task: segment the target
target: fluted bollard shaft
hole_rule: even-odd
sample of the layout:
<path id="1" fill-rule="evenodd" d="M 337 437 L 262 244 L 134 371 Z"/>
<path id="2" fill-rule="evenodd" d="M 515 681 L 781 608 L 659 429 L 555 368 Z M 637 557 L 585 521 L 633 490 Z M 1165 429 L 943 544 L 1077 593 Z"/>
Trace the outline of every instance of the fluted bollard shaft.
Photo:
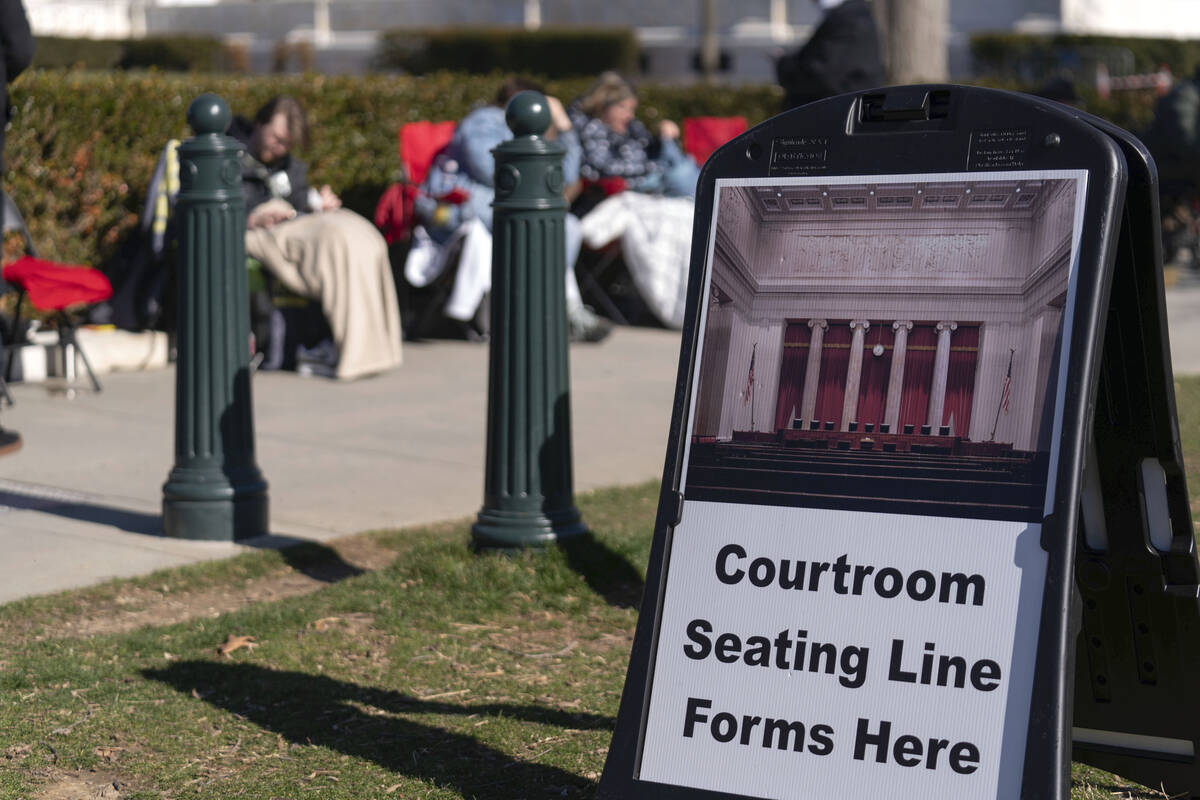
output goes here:
<path id="1" fill-rule="evenodd" d="M 495 200 L 493 206 L 493 259 L 487 450 L 484 505 L 472 530 L 473 546 L 486 549 L 512 549 L 544 545 L 588 532 L 574 504 L 565 287 L 565 201 L 563 197 L 562 146 L 543 137 L 551 122 L 547 99 L 538 92 L 522 92 L 511 100 L 505 117 L 516 138 L 497 146 L 495 153 Z"/>
<path id="2" fill-rule="evenodd" d="M 163 530 L 167 536 L 192 539 L 241 540 L 269 532 L 267 484 L 256 464 L 249 361 L 249 309 L 244 247 L 245 213 L 239 162 L 240 143 L 224 135 L 232 118 L 227 104 L 216 95 L 202 94 L 188 108 L 188 121 L 196 135 L 179 146 L 181 188 L 177 204 L 179 239 L 176 392 L 175 463 L 163 488 Z"/>

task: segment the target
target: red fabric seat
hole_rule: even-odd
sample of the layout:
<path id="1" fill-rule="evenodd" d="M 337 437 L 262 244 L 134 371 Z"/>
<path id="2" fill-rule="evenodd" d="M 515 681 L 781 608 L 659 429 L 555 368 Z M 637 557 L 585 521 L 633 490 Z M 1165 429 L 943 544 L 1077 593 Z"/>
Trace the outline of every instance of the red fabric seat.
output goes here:
<path id="1" fill-rule="evenodd" d="M 682 134 L 685 151 L 693 157 L 701 167 L 712 153 L 718 148 L 747 130 L 747 119 L 741 116 L 732 117 L 691 117 L 683 119 Z"/>
<path id="2" fill-rule="evenodd" d="M 383 233 L 388 244 L 409 241 L 416 223 L 415 202 L 420 192 L 419 188 L 427 176 L 436 155 L 450 142 L 456 125 L 454 121 L 417 121 L 402 125 L 398 134 L 400 159 L 405 176 L 403 180 L 388 187 L 378 202 L 374 214 L 375 224 Z M 445 197 L 436 199 L 452 204 L 461 204 L 467 198 L 464 191 L 457 189 Z"/>
<path id="3" fill-rule="evenodd" d="M 24 290 L 36 309 L 60 311 L 70 306 L 100 302 L 112 296 L 113 290 L 108 278 L 99 270 L 81 265 L 66 265 L 41 259 L 26 255 L 14 262 L 3 267 L 2 274 L 4 280 Z"/>
<path id="4" fill-rule="evenodd" d="M 427 120 L 403 124 L 399 133 L 400 158 L 410 182 L 419 185 L 424 182 L 435 156 L 451 141 L 457 122 L 451 121 L 431 122 Z"/>

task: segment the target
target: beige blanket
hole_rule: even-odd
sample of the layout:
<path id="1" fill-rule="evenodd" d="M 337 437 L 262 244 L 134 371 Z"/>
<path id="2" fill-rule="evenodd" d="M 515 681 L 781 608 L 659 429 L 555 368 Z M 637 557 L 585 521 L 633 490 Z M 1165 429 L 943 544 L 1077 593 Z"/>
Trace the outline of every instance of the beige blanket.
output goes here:
<path id="1" fill-rule="evenodd" d="M 352 379 L 390 369 L 401 364 L 402 329 L 386 243 L 371 221 L 345 209 L 305 215 L 270 227 L 246 230 L 246 254 L 259 260 L 290 291 L 319 301 L 332 331 L 339 358 L 336 374 L 339 379 Z"/>

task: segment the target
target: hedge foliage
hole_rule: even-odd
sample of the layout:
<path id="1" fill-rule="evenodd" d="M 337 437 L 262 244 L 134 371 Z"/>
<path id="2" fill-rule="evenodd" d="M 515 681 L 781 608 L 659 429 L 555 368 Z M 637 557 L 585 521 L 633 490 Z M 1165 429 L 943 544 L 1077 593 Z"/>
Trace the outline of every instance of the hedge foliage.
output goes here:
<path id="1" fill-rule="evenodd" d="M 33 67 L 44 69 L 69 68 L 73 67 L 95 70 L 152 68 L 169 71 L 192 71 L 209 72 L 232 69 L 231 54 L 220 38 L 209 36 L 180 35 L 176 36 L 151 36 L 139 39 L 116 39 L 102 40 L 79 38 L 37 36 Z"/>
<path id="2" fill-rule="evenodd" d="M 256 77 L 145 72 L 33 70 L 22 75 L 14 85 L 11 98 L 17 110 L 6 146 L 7 186 L 27 218 L 36 243 L 45 257 L 103 267 L 114 256 L 122 239 L 137 223 L 154 165 L 166 140 L 188 136 L 184 114 L 193 97 L 207 90 L 225 97 L 236 113 L 248 116 L 273 95 L 284 92 L 296 96 L 309 113 L 314 139 L 306 158 L 314 185 L 328 183 L 341 193 L 347 205 L 369 217 L 380 194 L 398 171 L 397 132 L 404 121 L 458 119 L 480 101 L 490 100 L 503 77 L 439 73 L 427 76 L 322 77 L 317 75 Z M 646 122 L 702 115 L 744 115 L 755 125 L 778 111 L 781 93 L 771 86 L 735 88 L 642 86 L 639 114 Z M 546 90 L 567 101 L 581 93 L 591 79 L 546 80 Z"/>
<path id="3" fill-rule="evenodd" d="M 561 77 L 595 75 L 605 70 L 632 71 L 637 64 L 638 44 L 631 28 L 573 28 L 552 26 L 533 31 L 517 28 L 486 27 L 430 30 L 398 29 L 385 32 L 380 37 L 375 64 L 377 68 L 422 75 L 437 71 L 451 70 L 475 74 L 502 72 L 539 74 L 550 77 Z"/>
<path id="4" fill-rule="evenodd" d="M 1194 40 L 1061 34 L 1045 35 L 1013 33 L 987 33 L 972 35 L 970 45 L 976 73 L 982 76 L 1037 82 L 1040 76 L 1051 75 L 1060 70 L 1077 68 L 1086 61 L 1110 61 L 1126 55 L 1132 58 L 1130 66 L 1133 73 L 1152 73 L 1165 64 L 1178 79 L 1191 76 L 1200 64 L 1200 41 Z"/>

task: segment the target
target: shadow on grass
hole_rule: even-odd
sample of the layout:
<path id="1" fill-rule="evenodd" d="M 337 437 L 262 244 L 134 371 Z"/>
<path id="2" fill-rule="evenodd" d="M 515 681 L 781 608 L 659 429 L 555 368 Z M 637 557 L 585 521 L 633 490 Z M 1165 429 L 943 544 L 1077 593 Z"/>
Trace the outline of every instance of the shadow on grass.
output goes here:
<path id="1" fill-rule="evenodd" d="M 452 789 L 465 797 L 530 798 L 548 796 L 576 796 L 595 785 L 591 781 L 557 768 L 522 761 L 468 736 L 437 727 L 436 720 L 428 723 L 394 715 L 435 714 L 508 717 L 530 722 L 575 729 L 612 729 L 615 720 L 602 715 L 566 712 L 544 707 L 504 703 L 456 704 L 427 700 L 393 691 L 360 686 L 320 675 L 271 670 L 255 665 L 194 661 L 176 663 L 165 669 L 143 670 L 143 677 L 164 683 L 185 695 L 195 694 L 208 703 L 241 716 L 297 744 L 319 746 L 373 762 L 396 773 Z"/>
<path id="2" fill-rule="evenodd" d="M 569 566 L 584 579 L 590 588 L 605 599 L 611 605 L 624 608 L 638 608 L 645 584 L 640 571 L 629 560 L 600 541 L 592 533 L 571 537 L 560 541 L 557 545 L 567 558 Z"/>
<path id="3" fill-rule="evenodd" d="M 365 570 L 345 561 L 336 549 L 320 543 L 288 536 L 270 535 L 243 540 L 241 544 L 258 549 L 279 551 L 280 555 L 291 568 L 310 578 L 326 583 L 334 583 L 364 574 Z"/>

